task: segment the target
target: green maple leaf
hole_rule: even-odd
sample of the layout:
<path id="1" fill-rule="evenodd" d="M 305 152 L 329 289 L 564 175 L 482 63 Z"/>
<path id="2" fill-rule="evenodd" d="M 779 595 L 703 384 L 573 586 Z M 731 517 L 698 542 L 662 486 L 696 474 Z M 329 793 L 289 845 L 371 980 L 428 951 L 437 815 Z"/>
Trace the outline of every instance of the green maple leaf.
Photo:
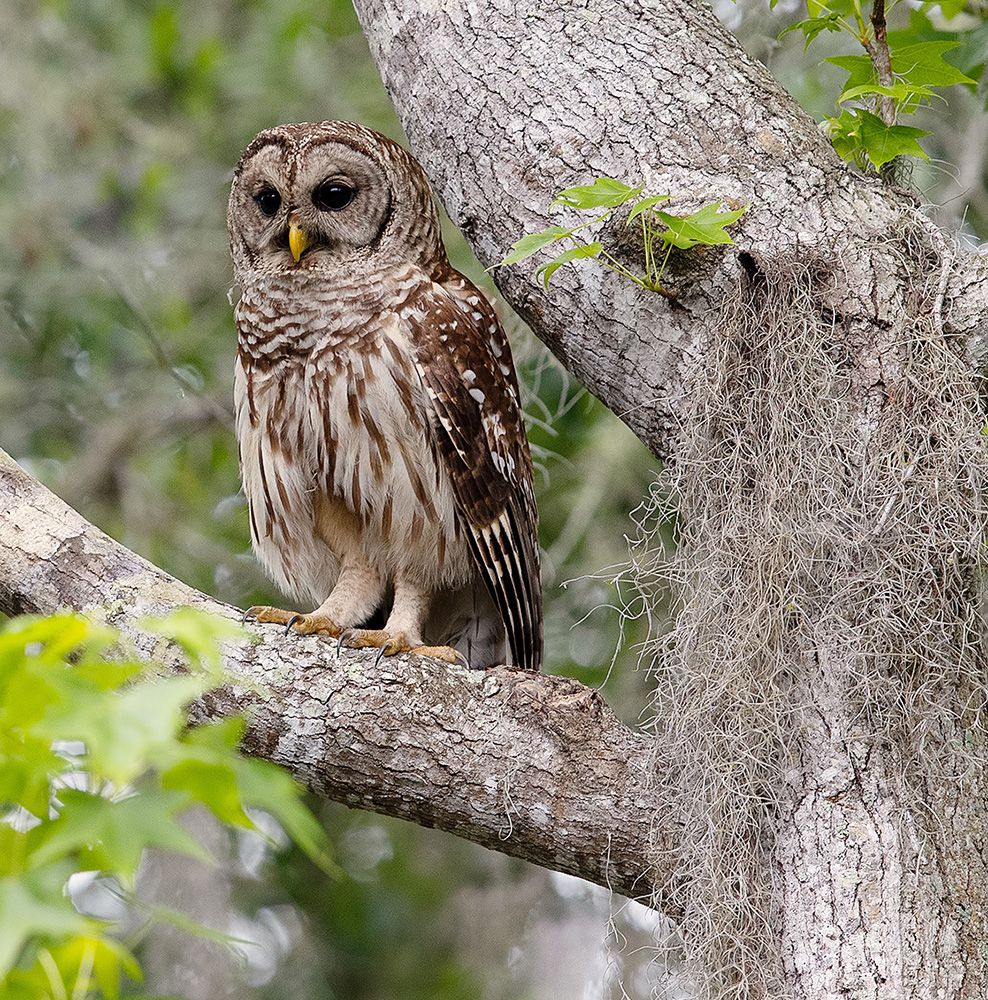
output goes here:
<path id="1" fill-rule="evenodd" d="M 326 872 L 336 875 L 338 871 L 331 858 L 331 849 L 324 829 L 304 804 L 302 789 L 292 776 L 271 762 L 242 756 L 237 750 L 246 725 L 242 719 L 232 718 L 196 727 L 184 736 L 181 745 L 169 755 L 173 763 L 165 764 L 162 770 L 162 787 L 182 792 L 210 809 L 220 820 L 232 825 L 251 827 L 255 826 L 245 810 L 249 808 L 261 809 L 270 814 L 309 857 Z"/>
<path id="2" fill-rule="evenodd" d="M 857 88 L 873 86 L 878 83 L 873 64 L 869 56 L 843 56 L 829 57 L 825 61 L 835 65 L 844 70 L 848 73 L 848 77 L 844 83 L 841 93 L 838 98 L 838 104 L 845 99 L 844 95 L 848 92 Z"/>
<path id="3" fill-rule="evenodd" d="M 0 983 L 18 960 L 25 944 L 33 938 L 55 939 L 88 932 L 95 924 L 76 912 L 69 899 L 63 896 L 62 888 L 72 869 L 58 864 L 39 869 L 29 873 L 0 878 Z"/>
<path id="4" fill-rule="evenodd" d="M 831 12 L 820 16 L 808 18 L 794 23 L 786 27 L 779 35 L 780 40 L 791 32 L 800 31 L 804 37 L 804 49 L 808 48 L 811 43 L 823 32 L 840 32 L 841 28 L 841 18 L 839 14 Z"/>
<path id="5" fill-rule="evenodd" d="M 70 988 L 78 989 L 88 973 L 90 990 L 95 985 L 99 987 L 99 995 L 106 1000 L 116 1000 L 120 995 L 122 973 L 126 973 L 131 979 L 140 982 L 143 978 L 142 970 L 133 955 L 118 942 L 110 938 L 89 934 L 74 937 L 61 945 L 50 948 L 50 953 L 62 977 L 63 982 Z M 37 996 L 48 996 L 51 984 L 44 970 L 36 965 L 32 971 L 35 985 L 38 989 Z M 92 997 L 92 993 L 87 991 L 85 997 Z"/>
<path id="6" fill-rule="evenodd" d="M 264 810 L 273 816 L 292 840 L 324 871 L 332 875 L 339 875 L 339 870 L 332 861 L 331 850 L 325 830 L 303 801 L 303 790 L 290 774 L 269 761 L 238 756 L 233 762 L 238 787 L 243 801 L 247 806 Z"/>
<path id="7" fill-rule="evenodd" d="M 64 690 L 64 699 L 60 704 L 51 706 L 35 730 L 36 734 L 52 740 L 79 740 L 86 744 L 87 769 L 98 776 L 108 778 L 118 786 L 125 785 L 146 770 L 157 752 L 172 743 L 185 724 L 185 707 L 210 684 L 202 675 L 170 677 L 132 685 L 121 692 L 110 696 L 72 677 L 71 671 L 64 671 L 60 679 Z"/>
<path id="8" fill-rule="evenodd" d="M 180 761 L 162 773 L 162 788 L 180 792 L 209 808 L 222 822 L 232 825 L 251 828 L 253 823 L 244 811 L 233 767 L 227 762 L 198 759 L 190 756 Z"/>
<path id="9" fill-rule="evenodd" d="M 633 187 L 611 178 L 598 177 L 590 185 L 580 185 L 565 189 L 559 192 L 552 204 L 558 204 L 573 208 L 583 209 L 608 207 L 613 208 L 639 196 L 643 189 L 639 187 Z"/>
<path id="10" fill-rule="evenodd" d="M 44 864 L 67 855 L 78 854 L 83 867 L 111 873 L 125 881 L 132 879 L 145 849 L 155 847 L 187 855 L 206 862 L 210 856 L 177 820 L 177 815 L 189 805 L 189 797 L 181 793 L 166 791 L 149 791 L 118 801 L 72 789 L 64 789 L 59 794 L 63 807 L 56 821 L 38 828 L 31 852 L 31 864 Z"/>
<path id="11" fill-rule="evenodd" d="M 680 249 L 689 249 L 697 245 L 720 245 L 729 244 L 733 242 L 725 227 L 735 222 L 745 214 L 746 208 L 730 211 L 721 211 L 721 203 L 712 203 L 685 217 L 678 217 L 661 211 L 656 213 L 669 229 L 660 234 L 663 241 Z"/>
<path id="12" fill-rule="evenodd" d="M 845 56 L 829 57 L 827 61 L 845 70 L 849 74 L 838 98 L 838 104 L 866 94 L 882 94 L 893 97 L 902 106 L 915 111 L 915 98 L 931 95 L 930 87 L 945 87 L 957 84 L 972 84 L 976 82 L 943 58 L 945 53 L 961 46 L 959 41 L 926 41 L 907 45 L 891 46 L 890 53 L 894 80 L 892 84 L 883 86 L 879 83 L 872 60 L 867 56 Z"/>
<path id="13" fill-rule="evenodd" d="M 891 50 L 892 68 L 896 76 L 909 82 L 924 86 L 944 87 L 959 84 L 972 84 L 976 82 L 943 58 L 944 53 L 958 48 L 962 44 L 958 41 L 927 41 L 901 46 L 893 46 Z"/>
<path id="14" fill-rule="evenodd" d="M 856 109 L 854 113 L 858 119 L 861 146 L 866 156 L 876 168 L 902 155 L 928 159 L 928 155 L 917 140 L 927 135 L 928 131 L 912 127 L 896 125 L 890 126 L 877 116 L 862 109 Z"/>
<path id="15" fill-rule="evenodd" d="M 891 97 L 897 103 L 900 112 L 912 113 L 915 109 L 916 98 L 932 96 L 933 90 L 915 84 L 903 83 L 887 86 L 873 83 L 844 89 L 839 96 L 838 103 L 842 103 L 869 95 L 879 95 Z"/>
<path id="16" fill-rule="evenodd" d="M 4 739 L 0 738 L 0 806 L 15 803 L 39 819 L 47 819 L 50 802 L 50 776 L 65 771 L 68 767 L 67 761 L 52 750 L 48 741 L 25 739 L 13 742 L 9 753 L 5 753 L 3 747 Z"/>
<path id="17" fill-rule="evenodd" d="M 930 133 L 921 129 L 899 125 L 889 126 L 879 117 L 863 109 L 855 108 L 843 112 L 839 118 L 828 119 L 828 127 L 835 149 L 843 159 L 862 162 L 865 158 L 878 168 L 900 155 L 905 155 L 928 159 L 928 155 L 917 140 Z"/>
<path id="18" fill-rule="evenodd" d="M 524 236 L 513 245 L 507 255 L 500 261 L 498 266 L 511 265 L 525 260 L 552 243 L 569 234 L 570 230 L 560 226 L 551 226 L 545 230 Z"/>
<path id="19" fill-rule="evenodd" d="M 551 277 L 561 266 L 577 259 L 595 257 L 599 255 L 603 249 L 602 243 L 594 242 L 589 244 L 577 246 L 565 251 L 548 263 L 539 268 L 537 272 L 537 277 L 541 277 L 545 286 L 548 287 Z"/>
<path id="20" fill-rule="evenodd" d="M 625 223 L 629 224 L 637 217 L 643 213 L 653 208 L 656 204 L 670 200 L 670 195 L 653 195 L 642 199 L 636 202 L 632 207 Z"/>

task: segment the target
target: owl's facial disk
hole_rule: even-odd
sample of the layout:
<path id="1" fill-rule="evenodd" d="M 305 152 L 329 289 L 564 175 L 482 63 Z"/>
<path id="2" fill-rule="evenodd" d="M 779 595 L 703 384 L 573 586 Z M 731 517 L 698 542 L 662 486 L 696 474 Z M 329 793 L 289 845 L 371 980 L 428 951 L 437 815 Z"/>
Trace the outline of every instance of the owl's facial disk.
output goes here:
<path id="1" fill-rule="evenodd" d="M 348 255 L 375 244 L 386 230 L 391 214 L 392 201 L 389 181 L 382 166 L 363 153 L 337 141 L 316 141 L 299 148 L 275 142 L 260 148 L 243 167 L 231 200 L 231 218 L 238 221 L 235 229 L 231 220 L 231 237 L 242 240 L 245 259 L 252 270 L 266 271 L 331 269 Z"/>

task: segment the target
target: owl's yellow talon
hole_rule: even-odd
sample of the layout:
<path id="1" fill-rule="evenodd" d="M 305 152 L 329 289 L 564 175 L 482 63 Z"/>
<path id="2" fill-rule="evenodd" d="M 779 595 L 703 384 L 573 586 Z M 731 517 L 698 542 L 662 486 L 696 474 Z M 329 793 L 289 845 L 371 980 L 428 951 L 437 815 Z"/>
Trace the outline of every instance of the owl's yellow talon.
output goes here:
<path id="1" fill-rule="evenodd" d="M 285 626 L 285 631 L 301 635 L 319 634 L 337 638 L 342 632 L 338 625 L 326 616 L 315 614 L 306 615 L 293 611 L 289 611 L 268 606 L 254 606 L 244 612 L 243 620 L 267 624 L 276 624 Z"/>
<path id="2" fill-rule="evenodd" d="M 451 664 L 459 665 L 465 667 L 470 667 L 464 655 L 453 647 L 445 646 L 423 646 L 414 647 L 408 651 L 412 654 L 436 659 Z"/>
<path id="3" fill-rule="evenodd" d="M 375 665 L 382 657 L 406 653 L 433 658 L 447 663 L 468 666 L 464 656 L 454 648 L 447 646 L 412 645 L 404 634 L 392 634 L 383 629 L 378 630 L 352 630 L 341 636 L 340 643 L 354 649 L 375 648 L 379 650 Z"/>
<path id="4" fill-rule="evenodd" d="M 335 639 L 341 636 L 343 630 L 331 619 L 324 615 L 312 614 L 295 616 L 289 626 L 294 633 L 302 635 L 324 635 Z"/>
<path id="5" fill-rule="evenodd" d="M 265 624 L 273 624 L 286 625 L 299 613 L 268 606 L 252 606 L 243 613 L 243 621 L 254 621 Z"/>
<path id="6" fill-rule="evenodd" d="M 374 648 L 383 650 L 386 656 L 408 651 L 412 648 L 406 637 L 400 634 L 394 635 L 383 629 L 352 629 L 341 639 L 345 645 L 354 649 Z"/>

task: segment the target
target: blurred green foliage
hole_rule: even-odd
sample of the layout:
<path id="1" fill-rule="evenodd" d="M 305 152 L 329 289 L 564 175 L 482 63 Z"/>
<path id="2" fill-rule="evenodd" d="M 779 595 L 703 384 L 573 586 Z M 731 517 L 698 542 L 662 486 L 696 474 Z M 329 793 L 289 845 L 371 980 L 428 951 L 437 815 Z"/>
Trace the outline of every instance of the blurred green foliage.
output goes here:
<path id="1" fill-rule="evenodd" d="M 301 801 L 301 789 L 288 774 L 267 761 L 243 757 L 237 750 L 245 721 L 235 718 L 187 729 L 185 712 L 190 702 L 224 683 L 218 648 L 221 639 L 248 638 L 229 622 L 183 609 L 148 625 L 151 630 L 182 645 L 187 657 L 187 673 L 168 676 L 121 648 L 119 634 L 74 615 L 13 619 L 0 632 L 0 994 L 11 999 L 119 997 L 122 977 L 142 980 L 140 965 L 115 924 L 89 915 L 72 895 L 73 878 L 88 871 L 111 883 L 122 899 L 131 894 L 143 853 L 151 847 L 206 861 L 204 849 L 179 820 L 190 806 L 206 807 L 222 824 L 256 830 L 248 810 L 265 809 L 324 873 L 334 873 L 325 832 Z M 135 943 L 146 929 L 147 920 L 126 934 Z M 196 933 L 194 922 L 176 915 L 186 928 Z M 149 920 L 165 918 L 161 910 L 151 910 Z"/>

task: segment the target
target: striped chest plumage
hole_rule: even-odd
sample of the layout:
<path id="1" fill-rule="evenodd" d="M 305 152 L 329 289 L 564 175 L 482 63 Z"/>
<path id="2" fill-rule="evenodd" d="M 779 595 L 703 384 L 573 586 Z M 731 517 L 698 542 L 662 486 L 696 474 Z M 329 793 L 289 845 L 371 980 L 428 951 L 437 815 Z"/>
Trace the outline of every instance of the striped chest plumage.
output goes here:
<path id="1" fill-rule="evenodd" d="M 237 311 L 240 346 L 236 376 L 237 425 L 243 481 L 251 515 L 252 535 L 256 552 L 281 585 L 295 592 L 319 593 L 339 566 L 330 535 L 319 522 L 321 504 L 337 499 L 358 518 L 366 552 L 386 578 L 409 567 L 437 586 L 453 586 L 469 575 L 469 556 L 459 530 L 450 481 L 434 454 L 425 395 L 415 367 L 413 348 L 398 310 L 374 295 L 337 296 L 332 303 L 313 286 L 302 296 L 278 287 L 247 289 Z M 406 294 L 411 277 L 397 287 Z"/>

